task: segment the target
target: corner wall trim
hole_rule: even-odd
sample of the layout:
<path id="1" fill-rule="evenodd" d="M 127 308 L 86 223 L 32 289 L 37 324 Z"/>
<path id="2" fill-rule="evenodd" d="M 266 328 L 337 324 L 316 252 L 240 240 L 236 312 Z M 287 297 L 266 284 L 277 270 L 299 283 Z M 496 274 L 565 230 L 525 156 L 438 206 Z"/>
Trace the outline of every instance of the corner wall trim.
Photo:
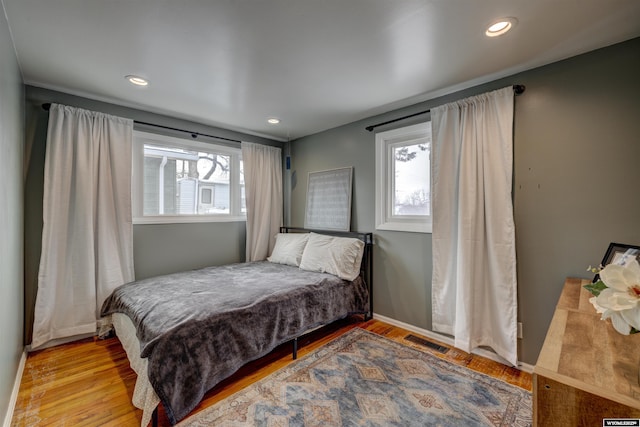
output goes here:
<path id="1" fill-rule="evenodd" d="M 454 342 L 453 338 L 431 331 L 414 326 L 388 317 L 374 313 L 372 318 L 407 330 L 441 342 L 453 347 L 454 347 Z M 494 352 L 483 349 L 474 349 L 472 353 L 509 366 L 509 363 L 507 362 Z M 517 368 L 524 372 L 532 374 L 534 368 L 532 365 L 518 361 Z"/>
<path id="2" fill-rule="evenodd" d="M 27 356 L 27 352 L 24 348 L 21 356 L 12 392 L 7 410 L 3 424 L 3 427 L 10 427 L 12 420 L 17 400 L 21 382 L 22 377 L 26 362 Z"/>

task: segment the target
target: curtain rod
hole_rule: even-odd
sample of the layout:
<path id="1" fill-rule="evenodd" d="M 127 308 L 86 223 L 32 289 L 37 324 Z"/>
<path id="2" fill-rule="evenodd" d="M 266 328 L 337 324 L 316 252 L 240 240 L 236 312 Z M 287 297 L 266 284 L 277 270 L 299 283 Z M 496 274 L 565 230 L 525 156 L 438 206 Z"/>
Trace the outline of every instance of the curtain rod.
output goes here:
<path id="1" fill-rule="evenodd" d="M 398 118 L 387 121 L 380 123 L 368 126 L 364 129 L 371 132 L 374 128 L 392 123 L 410 118 L 420 115 L 430 113 L 430 109 L 415 113 Z M 523 94 L 526 88 L 524 85 L 520 85 L 516 84 L 518 85 L 513 85 L 514 93 L 517 95 Z"/>
<path id="2" fill-rule="evenodd" d="M 194 139 L 200 136 L 208 137 L 216 139 L 221 140 L 238 143 L 242 142 L 239 140 L 223 137 L 206 134 L 198 132 L 192 131 L 161 125 L 140 121 L 134 119 L 134 123 L 137 124 L 155 127 L 170 130 L 186 133 L 189 133 Z M 43 103 L 42 107 L 45 111 L 49 111 L 52 103 Z"/>

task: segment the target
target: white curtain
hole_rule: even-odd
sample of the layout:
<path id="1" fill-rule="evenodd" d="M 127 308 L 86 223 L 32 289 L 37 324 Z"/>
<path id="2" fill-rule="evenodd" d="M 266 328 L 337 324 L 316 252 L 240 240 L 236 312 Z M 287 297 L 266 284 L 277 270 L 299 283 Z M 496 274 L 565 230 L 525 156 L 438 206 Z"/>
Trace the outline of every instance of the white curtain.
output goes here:
<path id="1" fill-rule="evenodd" d="M 282 159 L 280 148 L 258 144 L 242 142 L 241 146 L 244 165 L 244 175 L 247 216 L 246 229 L 246 262 L 264 260 L 271 252 L 275 243 L 275 237 L 282 225 L 283 217 Z"/>
<path id="2" fill-rule="evenodd" d="M 118 285 L 134 280 L 131 205 L 131 149 L 133 124 L 130 120 L 52 103 L 50 110 L 45 161 L 42 250 L 39 270 L 32 347 L 36 348 L 50 341 L 95 332 L 102 302 Z"/>
<path id="3" fill-rule="evenodd" d="M 431 109 L 433 141 L 433 252 L 432 310 L 433 329 L 454 336 L 456 347 L 468 352 L 480 346 L 488 346 L 513 365 L 517 365 L 517 305 L 515 231 L 512 200 L 513 124 L 513 89 L 509 87 Z"/>

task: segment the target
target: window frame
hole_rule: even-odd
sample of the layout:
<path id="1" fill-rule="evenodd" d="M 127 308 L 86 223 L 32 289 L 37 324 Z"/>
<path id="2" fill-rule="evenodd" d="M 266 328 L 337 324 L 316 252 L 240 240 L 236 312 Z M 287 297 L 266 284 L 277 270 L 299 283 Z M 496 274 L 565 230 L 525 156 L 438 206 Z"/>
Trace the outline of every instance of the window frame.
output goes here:
<path id="1" fill-rule="evenodd" d="M 188 139 L 156 134 L 144 131 L 133 130 L 132 157 L 132 180 L 131 184 L 132 214 L 133 224 L 162 224 L 185 223 L 222 222 L 246 222 L 246 213 L 242 212 L 240 169 L 241 155 L 241 149 L 220 144 L 188 140 Z M 206 214 L 158 215 L 144 215 L 143 207 L 144 203 L 144 144 L 214 153 L 229 156 L 230 160 L 229 182 L 230 200 L 230 213 Z"/>
<path id="2" fill-rule="evenodd" d="M 433 209 L 431 195 L 432 187 L 430 178 L 430 215 L 397 215 L 393 214 L 395 182 L 394 172 L 395 168 L 393 149 L 399 146 L 414 145 L 427 139 L 430 147 L 432 147 L 431 132 L 431 120 L 413 125 L 382 132 L 376 134 L 376 199 L 375 216 L 376 230 L 381 230 L 426 233 L 432 233 L 432 215 Z M 430 166 L 430 172 L 433 166 L 432 162 Z M 428 159 L 431 162 L 432 156 Z"/>

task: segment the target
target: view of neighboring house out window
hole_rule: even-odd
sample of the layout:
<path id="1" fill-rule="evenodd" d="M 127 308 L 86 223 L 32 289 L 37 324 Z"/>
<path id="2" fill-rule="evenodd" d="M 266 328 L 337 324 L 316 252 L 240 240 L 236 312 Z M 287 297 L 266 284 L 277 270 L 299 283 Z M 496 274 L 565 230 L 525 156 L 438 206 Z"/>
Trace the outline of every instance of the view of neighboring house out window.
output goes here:
<path id="1" fill-rule="evenodd" d="M 135 131 L 133 149 L 133 214 L 135 223 L 159 223 L 245 220 L 246 211 L 241 153 L 240 148 L 201 142 Z"/>
<path id="2" fill-rule="evenodd" d="M 431 215 L 431 122 L 423 123 L 376 134 L 376 228 L 382 230 L 389 230 L 431 233 Z"/>

